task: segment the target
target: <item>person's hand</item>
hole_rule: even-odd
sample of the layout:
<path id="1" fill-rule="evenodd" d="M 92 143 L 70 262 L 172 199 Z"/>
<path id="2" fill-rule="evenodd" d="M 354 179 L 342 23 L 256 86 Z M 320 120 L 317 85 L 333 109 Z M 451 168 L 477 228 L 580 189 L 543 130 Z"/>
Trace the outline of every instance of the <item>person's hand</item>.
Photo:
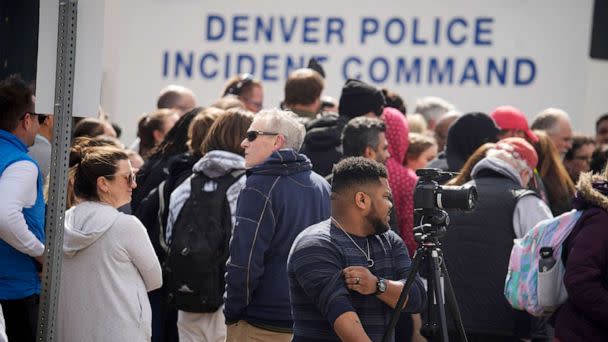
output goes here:
<path id="1" fill-rule="evenodd" d="M 364 295 L 368 295 L 376 293 L 377 287 L 378 278 L 371 273 L 368 268 L 360 266 L 351 266 L 344 269 L 343 273 L 347 287 L 352 290 Z"/>
<path id="2" fill-rule="evenodd" d="M 36 257 L 35 256 L 35 260 L 42 266 L 44 265 L 44 254 L 41 255 Z"/>

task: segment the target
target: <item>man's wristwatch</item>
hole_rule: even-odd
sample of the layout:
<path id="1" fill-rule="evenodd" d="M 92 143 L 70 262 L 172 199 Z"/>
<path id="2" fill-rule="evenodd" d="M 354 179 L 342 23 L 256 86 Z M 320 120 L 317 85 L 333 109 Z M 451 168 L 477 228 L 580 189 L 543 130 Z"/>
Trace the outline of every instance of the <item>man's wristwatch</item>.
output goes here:
<path id="1" fill-rule="evenodd" d="M 375 295 L 379 295 L 385 293 L 387 289 L 387 283 L 385 279 L 381 278 L 379 278 L 377 283 L 376 286 L 376 290 Z"/>

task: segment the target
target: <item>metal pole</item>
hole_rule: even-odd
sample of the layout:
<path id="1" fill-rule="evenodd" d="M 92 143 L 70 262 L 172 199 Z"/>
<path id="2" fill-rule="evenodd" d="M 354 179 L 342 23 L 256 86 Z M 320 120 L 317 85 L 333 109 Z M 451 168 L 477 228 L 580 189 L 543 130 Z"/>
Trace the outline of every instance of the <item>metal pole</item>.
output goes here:
<path id="1" fill-rule="evenodd" d="M 37 341 L 55 341 L 55 330 L 61 271 L 64 218 L 67 190 L 67 178 L 69 162 L 69 152 L 71 141 L 71 130 L 75 58 L 76 52 L 76 32 L 78 0 L 59 0 L 59 7 L 57 45 L 57 61 L 55 89 L 55 106 L 51 161 L 46 219 L 45 262 L 42 275 L 42 286 L 38 320 Z"/>

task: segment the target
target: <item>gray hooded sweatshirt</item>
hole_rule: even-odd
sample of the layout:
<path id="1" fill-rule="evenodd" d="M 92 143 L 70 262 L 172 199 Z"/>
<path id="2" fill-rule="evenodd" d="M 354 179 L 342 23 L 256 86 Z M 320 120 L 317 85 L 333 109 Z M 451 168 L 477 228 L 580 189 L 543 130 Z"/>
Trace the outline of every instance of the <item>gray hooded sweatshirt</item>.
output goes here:
<path id="1" fill-rule="evenodd" d="M 149 341 L 151 337 L 151 310 L 147 292 L 159 288 L 162 284 L 161 268 L 144 226 L 136 217 L 120 213 L 109 205 L 97 202 L 84 202 L 66 211 L 65 222 L 59 305 L 57 323 L 57 339 L 64 342 L 97 341 Z"/>
<path id="2" fill-rule="evenodd" d="M 521 238 L 540 221 L 553 217 L 549 207 L 544 203 L 540 197 L 531 195 L 522 197 L 518 200 L 513 213 L 513 224 L 514 232 L 517 238 Z M 486 157 L 477 163 L 470 174 L 474 179 L 480 171 L 485 169 L 489 169 L 499 173 L 521 185 L 522 181 L 518 173 L 514 168 L 504 161 L 498 158 L 492 157 Z"/>

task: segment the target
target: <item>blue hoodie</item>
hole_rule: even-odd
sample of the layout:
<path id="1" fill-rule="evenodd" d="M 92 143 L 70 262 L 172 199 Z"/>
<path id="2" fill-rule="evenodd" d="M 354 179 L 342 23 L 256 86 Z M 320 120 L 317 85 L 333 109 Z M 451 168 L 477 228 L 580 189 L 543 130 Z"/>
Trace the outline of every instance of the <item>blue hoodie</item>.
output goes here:
<path id="1" fill-rule="evenodd" d="M 253 325 L 270 330 L 290 332 L 293 324 L 290 305 L 288 277 L 286 270 L 287 258 L 292 244 L 297 235 L 306 228 L 330 217 L 330 186 L 321 176 L 311 171 L 312 165 L 307 157 L 290 149 L 276 151 L 263 163 L 248 170 L 246 185 L 239 195 L 236 212 L 236 222 L 230 245 L 230 255 L 227 265 L 225 303 L 225 316 L 228 323 L 244 320 Z"/>

